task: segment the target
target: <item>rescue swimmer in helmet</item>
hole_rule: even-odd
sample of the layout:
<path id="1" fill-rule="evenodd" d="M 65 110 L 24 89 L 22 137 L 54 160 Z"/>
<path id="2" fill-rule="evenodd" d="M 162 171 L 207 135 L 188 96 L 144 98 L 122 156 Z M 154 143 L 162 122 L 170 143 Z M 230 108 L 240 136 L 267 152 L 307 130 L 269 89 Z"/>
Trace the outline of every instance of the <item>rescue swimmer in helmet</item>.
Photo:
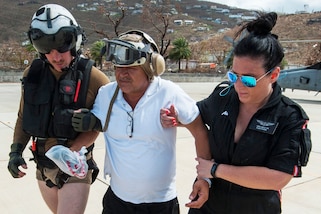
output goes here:
<path id="1" fill-rule="evenodd" d="M 18 114 L 15 127 L 8 166 L 8 170 L 14 178 L 20 178 L 26 176 L 27 165 L 22 155 L 30 140 L 30 145 L 37 167 L 36 176 L 41 195 L 52 213 L 84 213 L 91 183 L 95 180 L 99 169 L 93 160 L 92 151 L 98 132 L 94 131 L 83 133 L 75 132 L 71 124 L 71 120 L 74 109 L 85 108 L 91 109 L 99 88 L 110 82 L 105 74 L 93 66 L 93 61 L 81 57 L 81 47 L 86 39 L 84 31 L 69 11 L 61 5 L 53 4 L 47 4 L 40 7 L 33 15 L 28 32 L 28 36 L 30 41 L 39 54 L 39 58 L 34 60 L 31 65 L 24 70 L 22 81 L 22 92 Z M 55 163 L 44 155 L 54 145 L 62 145 L 72 151 L 79 151 L 84 145 L 87 149 L 86 158 L 89 169 L 85 177 L 81 179 L 75 176 L 71 176 L 63 172 Z"/>

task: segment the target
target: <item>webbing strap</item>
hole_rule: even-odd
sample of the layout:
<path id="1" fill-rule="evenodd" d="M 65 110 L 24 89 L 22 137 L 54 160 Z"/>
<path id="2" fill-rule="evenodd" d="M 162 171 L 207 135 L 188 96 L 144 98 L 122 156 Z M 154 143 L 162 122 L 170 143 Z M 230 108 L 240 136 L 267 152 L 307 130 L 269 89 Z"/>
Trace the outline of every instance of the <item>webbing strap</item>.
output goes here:
<path id="1" fill-rule="evenodd" d="M 119 89 L 119 87 L 118 84 L 113 95 L 112 99 L 111 99 L 107 114 L 106 120 L 102 131 L 105 132 L 107 130 L 110 118 L 112 107 L 114 103 L 117 96 Z"/>

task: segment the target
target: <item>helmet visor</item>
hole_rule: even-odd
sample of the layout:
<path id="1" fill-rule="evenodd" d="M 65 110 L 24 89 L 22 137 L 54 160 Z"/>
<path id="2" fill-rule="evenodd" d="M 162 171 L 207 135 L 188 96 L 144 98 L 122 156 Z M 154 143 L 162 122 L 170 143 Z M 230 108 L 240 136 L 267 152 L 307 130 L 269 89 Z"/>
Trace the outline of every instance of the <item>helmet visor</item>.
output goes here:
<path id="1" fill-rule="evenodd" d="M 28 31 L 28 35 L 30 40 L 35 48 L 39 53 L 46 54 L 50 53 L 50 51 L 54 49 L 61 53 L 67 52 L 68 51 L 75 47 L 76 43 L 77 37 L 76 29 L 71 27 L 64 27 L 58 30 L 58 32 L 54 34 L 46 34 L 42 31 L 40 29 L 34 28 L 33 28 Z"/>
<path id="2" fill-rule="evenodd" d="M 116 40 L 108 40 L 107 42 L 106 49 L 107 55 L 106 60 L 112 62 L 116 65 L 129 65 L 133 64 L 138 60 L 142 58 L 147 56 L 147 52 L 143 49 L 139 50 L 132 44 L 128 42 L 124 41 Z"/>

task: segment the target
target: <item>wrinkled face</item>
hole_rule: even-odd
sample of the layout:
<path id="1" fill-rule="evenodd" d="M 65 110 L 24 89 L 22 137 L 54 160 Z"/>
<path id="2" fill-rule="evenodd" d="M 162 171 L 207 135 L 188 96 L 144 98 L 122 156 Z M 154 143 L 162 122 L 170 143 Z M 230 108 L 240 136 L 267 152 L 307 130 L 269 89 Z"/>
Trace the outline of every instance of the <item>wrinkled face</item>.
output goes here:
<path id="1" fill-rule="evenodd" d="M 147 88 L 149 85 L 149 81 L 143 69 L 139 66 L 132 66 L 130 67 L 116 67 L 115 72 L 115 74 L 116 80 L 120 88 L 125 95 L 130 96 L 142 96 L 145 92 Z"/>
<path id="2" fill-rule="evenodd" d="M 269 96 L 272 90 L 272 84 L 277 80 L 279 69 L 278 67 L 274 69 L 270 73 L 266 75 L 266 70 L 263 66 L 263 60 L 259 58 L 254 59 L 249 57 L 239 57 L 235 56 L 233 60 L 233 65 L 232 70 L 238 77 L 237 81 L 234 84 L 235 89 L 239 97 L 240 102 L 246 104 L 259 104 Z M 248 87 L 244 85 L 240 79 L 240 77 L 245 75 L 254 77 L 257 81 L 255 87 Z"/>
<path id="3" fill-rule="evenodd" d="M 63 53 L 58 52 L 58 51 L 54 49 L 49 52 L 51 53 L 45 54 L 45 55 L 50 64 L 54 67 L 54 69 L 60 72 L 62 72 L 62 69 L 68 67 L 73 59 L 73 56 L 72 56 L 70 51 L 67 51 Z"/>

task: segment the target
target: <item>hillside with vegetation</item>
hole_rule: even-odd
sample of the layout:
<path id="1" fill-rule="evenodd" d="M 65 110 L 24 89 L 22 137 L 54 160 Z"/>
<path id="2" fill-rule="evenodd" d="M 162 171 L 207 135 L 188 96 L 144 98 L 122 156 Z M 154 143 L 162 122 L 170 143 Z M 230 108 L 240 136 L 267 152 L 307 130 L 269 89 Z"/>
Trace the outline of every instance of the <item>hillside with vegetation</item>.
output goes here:
<path id="1" fill-rule="evenodd" d="M 163 42 L 171 44 L 176 39 L 181 37 L 186 38 L 192 48 L 193 52 L 191 60 L 199 62 L 213 62 L 221 64 L 224 58 L 233 45 L 224 38 L 224 36 L 232 37 L 239 24 L 247 18 L 252 18 L 255 12 L 218 4 L 211 2 L 188 0 L 140 0 L 125 0 L 121 1 L 109 0 L 70 0 L 66 1 L 56 0 L 55 3 L 60 4 L 69 9 L 86 33 L 88 40 L 84 48 L 88 50 L 93 43 L 105 37 L 112 38 L 117 35 L 116 31 L 121 32 L 133 29 L 141 29 L 151 35 L 160 46 Z M 24 67 L 25 59 L 31 60 L 36 55 L 27 51 L 21 46 L 28 41 L 26 34 L 33 14 L 41 5 L 53 2 L 46 0 L 31 1 L 11 0 L 0 0 L 1 11 L 0 16 L 0 68 L 20 69 Z M 318 54 L 320 53 L 321 28 L 321 12 L 310 14 L 294 14 L 284 15 L 280 14 L 274 33 L 278 34 L 280 40 L 286 51 L 286 60 L 289 64 L 302 65 L 312 63 L 316 60 L 321 58 Z M 118 27 L 114 27 L 120 16 L 124 15 Z M 215 55 L 215 57 L 208 57 L 208 55 Z"/>
<path id="2" fill-rule="evenodd" d="M 237 19 L 231 19 L 222 12 L 215 12 L 215 10 L 209 8 L 214 7 L 228 10 L 229 6 L 208 2 L 200 2 L 192 0 L 166 0 L 162 1 L 140 0 L 124 0 L 118 1 L 114 0 L 70 0 L 66 1 L 60 0 L 56 0 L 55 3 L 60 4 L 69 9 L 78 22 L 85 30 L 90 43 L 102 37 L 94 31 L 104 31 L 110 37 L 115 37 L 113 24 L 106 18 L 106 13 L 110 13 L 113 19 L 120 16 L 121 12 L 119 8 L 119 1 L 125 10 L 125 18 L 120 22 L 119 29 L 121 32 L 135 28 L 143 29 L 154 37 L 157 37 L 155 30 L 146 16 L 145 6 L 150 2 L 153 11 L 169 17 L 170 21 L 169 29 L 173 30 L 174 34 L 182 35 L 188 37 L 192 37 L 192 40 L 201 40 L 206 33 L 201 30 L 195 34 L 173 23 L 176 20 L 192 20 L 194 29 L 205 26 L 210 32 L 205 32 L 212 34 L 222 28 L 235 26 Z M 0 29 L 7 29 L 1 32 L 0 37 L 0 41 L 8 41 L 12 39 L 22 41 L 27 39 L 25 33 L 28 29 L 32 16 L 37 9 L 43 4 L 52 3 L 50 0 L 30 0 L 0 0 L 1 11 L 0 18 Z M 235 13 L 242 12 L 247 13 L 247 10 L 234 9 Z"/>

